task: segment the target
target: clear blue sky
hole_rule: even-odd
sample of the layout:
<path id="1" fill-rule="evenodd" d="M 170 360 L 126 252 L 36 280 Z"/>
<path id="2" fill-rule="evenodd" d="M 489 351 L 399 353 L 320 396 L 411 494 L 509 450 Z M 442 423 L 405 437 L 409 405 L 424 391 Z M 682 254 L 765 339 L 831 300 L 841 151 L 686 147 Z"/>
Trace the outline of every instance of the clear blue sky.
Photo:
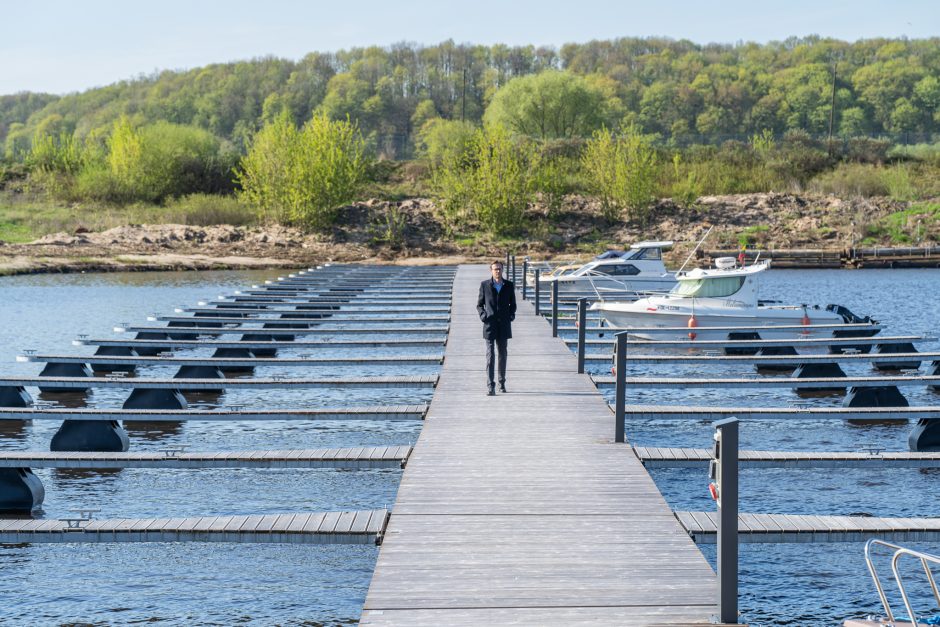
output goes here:
<path id="1" fill-rule="evenodd" d="M 29 90 L 60 93 L 87 89 L 163 69 L 179 69 L 268 55 L 298 59 L 307 53 L 404 41 L 431 44 L 450 39 L 459 42 L 551 45 L 628 36 L 665 36 L 702 43 L 782 40 L 789 36 L 824 35 L 851 41 L 875 36 L 921 38 L 940 35 L 940 0 L 865 0 L 830 2 L 823 0 L 643 0 L 468 0 L 453 3 L 442 0 L 348 0 L 341 2 L 270 0 L 163 0 L 156 2 L 101 0 L 4 1 L 0 31 L 0 95 Z"/>

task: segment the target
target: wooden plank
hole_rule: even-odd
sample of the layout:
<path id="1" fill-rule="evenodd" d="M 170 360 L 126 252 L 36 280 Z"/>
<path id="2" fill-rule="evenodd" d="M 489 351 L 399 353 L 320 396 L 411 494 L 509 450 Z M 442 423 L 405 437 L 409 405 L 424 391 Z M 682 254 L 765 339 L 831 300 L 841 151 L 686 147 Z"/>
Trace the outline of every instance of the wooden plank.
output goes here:
<path id="1" fill-rule="evenodd" d="M 441 376 L 420 437 L 410 456 L 384 536 L 363 616 L 363 624 L 397 624 L 395 616 L 412 617 L 414 612 L 433 612 L 434 624 L 473 624 L 472 612 L 511 611 L 525 624 L 538 608 L 557 608 L 560 613 L 608 606 L 624 613 L 618 624 L 640 624 L 629 619 L 654 607 L 705 622 L 715 610 L 715 575 L 673 515 L 632 451 L 611 441 L 613 428 L 609 408 L 586 376 L 574 374 L 574 357 L 529 304 L 519 300 L 509 351 L 508 394 L 486 397 L 482 367 L 484 347 L 474 301 L 487 267 L 461 267 L 455 280 L 451 325 Z M 384 524 L 384 516 L 376 515 L 368 524 Z"/>
<path id="2" fill-rule="evenodd" d="M 728 388 L 753 388 L 757 389 L 782 387 L 789 388 L 829 388 L 907 386 L 925 385 L 940 386 L 940 375 L 924 375 L 920 376 L 845 377 L 844 378 L 826 377 L 799 378 L 795 377 L 739 378 L 690 378 L 668 377 L 626 377 L 625 382 L 628 388 L 696 388 L 700 387 L 721 389 Z M 616 378 L 607 376 L 597 376 L 592 379 L 598 387 L 612 387 Z"/>
<path id="3" fill-rule="evenodd" d="M 205 379 L 112 378 L 104 377 L 24 377 L 0 377 L 0 386 L 5 387 L 40 386 L 60 388 L 114 388 L 198 390 L 203 389 L 236 388 L 252 389 L 257 388 L 319 388 L 424 387 L 433 387 L 437 382 L 437 376 L 348 377 L 323 378 L 319 379 L 283 378 Z"/>
<path id="4" fill-rule="evenodd" d="M 359 544 L 375 542 L 380 532 L 367 524 L 371 517 L 386 514 L 385 510 L 365 510 L 361 511 L 277 514 L 246 516 L 212 516 L 185 518 L 123 518 L 80 521 L 80 528 L 68 528 L 65 521 L 54 519 L 0 519 L 0 542 L 157 542 L 203 541 L 234 542 L 264 542 L 346 543 Z M 343 520 L 337 532 L 324 533 L 316 527 L 306 523 L 310 520 L 322 521 L 329 513 L 333 520 Z M 289 532 L 295 539 L 286 539 Z"/>
<path id="5" fill-rule="evenodd" d="M 206 420 L 211 421 L 244 420 L 388 420 L 421 419 L 426 414 L 427 405 L 393 406 L 371 406 L 331 408 L 315 408 L 300 410 L 174 410 L 79 409 L 39 408 L 0 408 L 0 420 L 87 420 L 106 421 L 117 420 L 174 421 Z"/>
<path id="6" fill-rule="evenodd" d="M 742 467 L 836 468 L 940 468 L 940 452 L 890 452 L 875 454 L 865 451 L 842 452 L 820 451 L 775 451 L 739 450 L 739 459 Z M 711 453 L 710 449 L 658 448 L 653 449 L 637 447 L 634 451 L 640 461 L 651 466 L 664 467 L 674 466 L 679 467 L 697 466 L 704 467 L 708 465 Z"/>

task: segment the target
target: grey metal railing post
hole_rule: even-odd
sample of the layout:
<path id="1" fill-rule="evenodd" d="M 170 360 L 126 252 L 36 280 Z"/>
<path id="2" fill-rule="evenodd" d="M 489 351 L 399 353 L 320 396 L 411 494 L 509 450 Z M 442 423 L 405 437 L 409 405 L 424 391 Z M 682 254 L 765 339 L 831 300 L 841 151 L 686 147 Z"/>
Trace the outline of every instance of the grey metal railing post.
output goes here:
<path id="1" fill-rule="evenodd" d="M 527 281 L 528 265 L 528 261 L 524 259 L 523 263 L 522 284 L 522 296 L 523 300 L 527 300 Z"/>
<path id="2" fill-rule="evenodd" d="M 551 296 L 552 300 L 552 337 L 558 337 L 558 282 L 556 279 L 552 284 Z"/>
<path id="3" fill-rule="evenodd" d="M 508 250 L 506 251 L 505 260 L 504 270 L 505 272 L 508 279 L 508 275 L 510 260 L 510 254 Z"/>
<path id="4" fill-rule="evenodd" d="M 534 273 L 534 303 L 536 315 L 541 315 L 540 306 L 540 270 L 536 269 Z"/>
<path id="5" fill-rule="evenodd" d="M 515 285 L 517 276 L 516 259 L 514 253 L 511 257 L 511 265 L 510 263 L 511 271 L 511 280 Z"/>
<path id="6" fill-rule="evenodd" d="M 717 560 L 719 587 L 719 622 L 725 624 L 737 624 L 738 620 L 738 495 L 739 423 L 736 417 L 714 422 L 716 443 L 715 450 L 716 463 L 715 478 L 718 507 Z"/>
<path id="7" fill-rule="evenodd" d="M 627 332 L 616 333 L 615 386 L 615 442 L 620 443 L 625 442 L 625 376 L 626 366 Z"/>
<path id="8" fill-rule="evenodd" d="M 582 375 L 585 371 L 585 350 L 587 299 L 581 297 L 578 301 L 577 319 L 578 335 L 577 355 L 578 365 L 578 373 Z"/>

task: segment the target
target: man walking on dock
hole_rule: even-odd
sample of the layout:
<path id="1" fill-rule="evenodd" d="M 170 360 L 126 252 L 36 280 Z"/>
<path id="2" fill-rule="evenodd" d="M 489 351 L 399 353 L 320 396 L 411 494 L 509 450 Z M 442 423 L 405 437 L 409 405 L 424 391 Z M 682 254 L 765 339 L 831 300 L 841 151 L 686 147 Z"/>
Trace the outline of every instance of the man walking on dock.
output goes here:
<path id="1" fill-rule="evenodd" d="M 481 283 L 478 297 L 477 310 L 483 325 L 483 336 L 487 343 L 486 361 L 487 383 L 487 392 L 490 396 L 495 395 L 494 366 L 494 347 L 498 357 L 498 379 L 501 392 L 506 393 L 506 368 L 508 339 L 512 338 L 511 323 L 514 319 L 516 310 L 516 302 L 513 283 L 502 276 L 503 263 L 495 260 L 490 266 L 492 277 Z"/>

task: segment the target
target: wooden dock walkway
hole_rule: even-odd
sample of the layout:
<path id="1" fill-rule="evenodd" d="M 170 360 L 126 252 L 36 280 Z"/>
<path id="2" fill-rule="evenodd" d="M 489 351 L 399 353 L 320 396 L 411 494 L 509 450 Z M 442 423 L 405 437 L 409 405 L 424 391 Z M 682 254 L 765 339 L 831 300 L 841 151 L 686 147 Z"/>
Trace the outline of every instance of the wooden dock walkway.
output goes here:
<path id="1" fill-rule="evenodd" d="M 780 543 L 863 542 L 873 538 L 894 542 L 935 542 L 940 540 L 940 518 L 893 518 L 866 516 L 837 516 L 740 513 L 738 519 L 738 536 L 741 543 Z M 701 544 L 715 544 L 717 537 L 717 513 L 676 511 L 676 517 L 694 540 Z"/>
<path id="2" fill-rule="evenodd" d="M 406 387 L 423 388 L 434 387 L 437 381 L 437 376 L 346 377 L 323 378 L 319 379 L 289 378 L 211 379 L 108 377 L 40 377 L 24 376 L 20 377 L 0 377 L 0 387 L 17 387 L 30 386 L 63 389 L 107 388 L 201 390 L 223 388 L 250 389 L 262 389 L 272 387 L 290 389 L 332 388 L 399 388 Z"/>
<path id="3" fill-rule="evenodd" d="M 599 624 L 637 625 L 707 623 L 716 610 L 715 575 L 628 446 L 613 444 L 614 426 L 610 410 L 587 376 L 576 374 L 576 359 L 559 339 L 552 339 L 549 325 L 521 297 L 509 349 L 508 394 L 485 397 L 484 348 L 475 303 L 480 281 L 487 277 L 486 266 L 461 266 L 455 279 L 453 318 L 442 371 L 423 429 L 406 467 L 362 615 L 362 625 Z"/>
<path id="4" fill-rule="evenodd" d="M 758 368 L 774 366 L 797 366 L 802 364 L 825 363 L 859 363 L 876 365 L 885 362 L 891 363 L 900 362 L 940 362 L 940 351 L 924 352 L 876 353 L 862 353 L 779 355 L 638 355 L 627 354 L 626 358 L 628 365 L 645 364 L 693 364 L 697 363 L 722 364 L 741 364 L 752 365 Z M 585 361 L 612 363 L 612 354 L 594 354 L 585 356 Z"/>
<path id="5" fill-rule="evenodd" d="M 836 452 L 830 451 L 777 451 L 739 450 L 739 465 L 743 468 L 867 468 L 875 469 L 896 468 L 940 468 L 940 452 L 897 452 L 873 449 L 865 451 Z M 702 448 L 671 448 L 634 446 L 634 451 L 638 458 L 646 467 L 707 467 L 713 458 L 711 450 Z"/>
<path id="6" fill-rule="evenodd" d="M 747 407 L 723 407 L 660 405 L 625 405 L 625 416 L 627 420 L 633 417 L 711 422 L 732 417 L 742 420 L 765 419 L 776 420 L 799 419 L 868 420 L 883 421 L 902 421 L 926 419 L 940 419 L 940 406 L 904 407 Z"/>
<path id="7" fill-rule="evenodd" d="M 169 448 L 161 452 L 56 452 L 34 451 L 0 451 L 0 468 L 41 468 L 78 469 L 123 468 L 192 469 L 215 468 L 317 468 L 350 469 L 402 468 L 411 450 L 411 446 L 381 446 L 375 447 L 332 448 L 281 450 L 259 450 L 204 452 L 186 452 L 177 448 Z"/>
<path id="8" fill-rule="evenodd" d="M 110 421 L 121 420 L 155 422 L 166 421 L 172 422 L 185 421 L 229 421 L 332 420 L 336 421 L 357 420 L 421 420 L 427 412 L 427 405 L 413 404 L 407 405 L 373 406 L 357 406 L 333 408 L 281 409 L 266 410 L 261 409 L 165 410 L 75 408 L 0 408 L 0 421 L 48 419 L 53 420 L 83 420 Z"/>
<path id="9" fill-rule="evenodd" d="M 229 341 L 195 339 L 191 340 L 165 339 L 134 339 L 122 340 L 78 338 L 71 343 L 76 346 L 123 347 L 144 347 L 148 348 L 163 347 L 171 349 L 202 348 L 219 349 L 217 348 L 258 349 L 272 348 L 279 349 L 355 348 L 440 346 L 446 343 L 446 336 L 442 335 L 438 338 L 429 338 L 419 337 L 412 339 L 393 338 L 382 340 L 373 339 L 363 340 L 337 340 L 327 339 L 319 341 L 257 341 L 251 340 Z M 260 332 L 256 335 L 269 335 L 265 332 Z"/>
<path id="10" fill-rule="evenodd" d="M 316 357 L 308 354 L 290 358 L 247 357 L 243 358 L 198 357 L 136 356 L 54 355 L 29 354 L 16 357 L 18 362 L 59 363 L 71 363 L 97 365 L 143 366 L 150 365 L 230 367 L 293 366 L 311 367 L 316 366 L 405 365 L 441 365 L 443 354 L 374 356 L 362 357 Z"/>
<path id="11" fill-rule="evenodd" d="M 447 333 L 447 326 L 388 326 L 395 323 L 384 322 L 387 326 L 379 327 L 345 327 L 326 324 L 305 328 L 261 327 L 246 328 L 240 325 L 236 327 L 180 327 L 146 326 L 114 327 L 114 333 L 161 333 L 180 336 L 197 335 L 209 336 L 254 333 L 267 335 L 273 338 L 314 335 L 324 335 L 328 336 L 390 334 L 399 335 L 425 334 L 442 335 Z"/>
<path id="12" fill-rule="evenodd" d="M 921 376 L 846 377 L 788 377 L 700 378 L 663 377 L 626 377 L 626 385 L 630 388 L 671 388 L 675 389 L 696 388 L 793 388 L 818 389 L 859 387 L 910 386 L 940 386 L 940 375 L 925 375 Z M 593 381 L 600 387 L 613 387 L 616 378 L 608 376 L 596 376 Z"/>
<path id="13" fill-rule="evenodd" d="M 222 542 L 316 544 L 371 544 L 379 541 L 387 518 L 387 511 L 383 509 L 358 511 L 200 517 L 182 518 L 106 519 L 0 519 L 0 543 L 142 542 Z"/>

